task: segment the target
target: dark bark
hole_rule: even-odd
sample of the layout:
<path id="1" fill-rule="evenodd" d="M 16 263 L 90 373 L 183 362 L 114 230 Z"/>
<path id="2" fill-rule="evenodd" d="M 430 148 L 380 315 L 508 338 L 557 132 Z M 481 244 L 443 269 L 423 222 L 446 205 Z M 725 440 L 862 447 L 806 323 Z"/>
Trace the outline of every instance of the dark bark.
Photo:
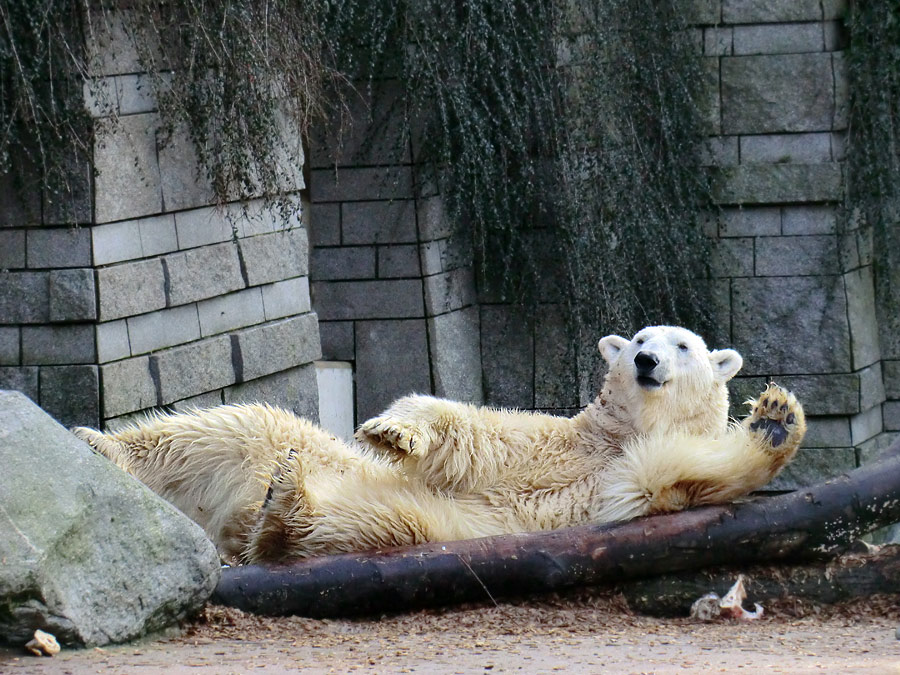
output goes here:
<path id="1" fill-rule="evenodd" d="M 717 566 L 826 558 L 838 554 L 860 535 L 900 519 L 900 443 L 895 443 L 881 460 L 834 479 L 791 493 L 733 505 L 709 507 L 634 520 L 623 524 L 580 527 L 541 533 L 519 534 L 324 557 L 278 566 L 253 565 L 226 569 L 211 601 L 262 614 L 320 617 L 359 616 L 554 591 L 585 585 L 613 584 L 630 579 Z"/>
<path id="2" fill-rule="evenodd" d="M 813 604 L 827 605 L 877 594 L 900 594 L 900 545 L 884 546 L 879 552 L 870 554 L 849 553 L 829 561 L 795 565 L 735 567 L 663 575 L 624 583 L 618 587 L 632 609 L 645 614 L 664 616 L 687 616 L 694 601 L 711 590 L 723 597 L 739 575 L 743 574 L 748 595 L 746 607 L 759 602 L 767 611 L 773 601 L 794 598 Z"/>

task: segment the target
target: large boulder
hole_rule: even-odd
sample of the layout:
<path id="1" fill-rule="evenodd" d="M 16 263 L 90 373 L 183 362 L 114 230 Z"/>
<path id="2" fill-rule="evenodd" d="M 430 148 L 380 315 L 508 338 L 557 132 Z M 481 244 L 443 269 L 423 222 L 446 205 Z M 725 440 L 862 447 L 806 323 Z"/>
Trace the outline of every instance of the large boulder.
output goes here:
<path id="1" fill-rule="evenodd" d="M 97 455 L 19 392 L 0 391 L 0 640 L 23 645 L 37 628 L 53 633 L 61 642 L 77 645 L 98 645 L 129 640 L 173 624 L 199 610 L 214 590 L 221 573 L 216 549 L 197 525 L 109 461 Z"/>

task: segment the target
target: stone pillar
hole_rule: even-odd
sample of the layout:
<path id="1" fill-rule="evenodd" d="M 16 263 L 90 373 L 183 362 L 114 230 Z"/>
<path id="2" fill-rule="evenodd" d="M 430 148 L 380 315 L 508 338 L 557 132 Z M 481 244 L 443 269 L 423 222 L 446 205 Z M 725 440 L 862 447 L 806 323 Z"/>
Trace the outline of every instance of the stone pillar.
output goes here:
<path id="1" fill-rule="evenodd" d="M 720 285 L 728 336 L 746 362 L 733 387 L 736 401 L 755 394 L 770 378 L 796 392 L 810 416 L 810 432 L 797 459 L 779 479 L 775 487 L 795 487 L 856 466 L 859 456 L 881 442 L 884 391 L 872 276 L 871 232 L 839 223 L 838 205 L 843 198 L 842 167 L 847 126 L 848 87 L 843 51 L 847 40 L 841 21 L 842 2 L 722 2 L 709 4 L 702 36 L 703 52 L 714 87 L 706 162 L 712 169 L 714 196 L 721 208 L 715 266 Z"/>
<path id="2" fill-rule="evenodd" d="M 308 279 L 308 246 L 304 219 L 306 199 L 300 166 L 288 166 L 285 194 L 296 206 L 288 219 L 261 199 L 218 206 L 185 130 L 163 136 L 156 106 L 132 44 L 121 26 L 114 21 L 89 44 L 91 81 L 84 86 L 85 103 L 94 121 L 93 173 L 85 169 L 85 188 L 56 202 L 46 194 L 36 216 L 19 215 L 26 210 L 4 209 L 0 294 L 0 388 L 21 389 L 64 424 L 109 424 L 145 409 L 256 400 L 278 404 L 315 419 L 318 408 L 314 360 L 321 356 L 317 320 L 311 310 Z M 302 161 L 299 136 L 287 139 L 295 144 Z"/>

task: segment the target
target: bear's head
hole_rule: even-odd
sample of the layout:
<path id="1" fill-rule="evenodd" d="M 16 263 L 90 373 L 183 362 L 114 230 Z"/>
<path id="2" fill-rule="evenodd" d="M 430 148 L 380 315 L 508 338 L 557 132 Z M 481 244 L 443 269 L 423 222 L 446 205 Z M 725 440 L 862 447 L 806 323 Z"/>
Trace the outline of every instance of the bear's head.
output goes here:
<path id="1" fill-rule="evenodd" d="M 706 434 L 724 431 L 728 418 L 728 394 L 726 384 L 739 370 L 743 363 L 740 355 L 732 349 L 710 351 L 701 337 L 683 327 L 653 326 L 642 329 L 630 341 L 617 335 L 605 336 L 599 343 L 599 351 L 610 367 L 604 383 L 604 396 L 631 414 L 631 423 L 639 433 L 681 431 Z"/>

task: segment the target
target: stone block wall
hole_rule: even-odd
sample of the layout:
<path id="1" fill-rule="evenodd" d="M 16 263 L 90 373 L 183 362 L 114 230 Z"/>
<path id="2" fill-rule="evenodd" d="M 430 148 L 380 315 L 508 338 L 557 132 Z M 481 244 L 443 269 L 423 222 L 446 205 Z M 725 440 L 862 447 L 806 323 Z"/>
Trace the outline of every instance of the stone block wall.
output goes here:
<path id="1" fill-rule="evenodd" d="M 95 121 L 94 171 L 86 173 L 85 189 L 64 199 L 65 216 L 46 194 L 32 209 L 3 209 L 0 235 L 0 388 L 21 390 L 64 424 L 113 424 L 143 409 L 265 400 L 313 418 L 319 416 L 314 362 L 320 355 L 318 324 L 309 296 L 305 185 L 298 166 L 284 192 L 296 204 L 288 218 L 262 200 L 217 206 L 185 131 L 164 136 L 149 86 L 122 27 L 114 25 L 111 33 L 101 33 L 90 45 L 93 81 L 85 86 L 85 102 Z"/>
<path id="2" fill-rule="evenodd" d="M 337 125 L 319 130 L 310 148 L 311 241 L 312 247 L 310 273 L 313 303 L 319 315 L 324 359 L 352 362 L 355 372 L 355 415 L 358 422 L 377 414 L 398 397 L 410 393 L 432 393 L 461 400 L 480 401 L 482 388 L 477 309 L 470 247 L 454 236 L 440 196 L 422 184 L 413 161 L 412 143 L 397 141 L 396 84 L 383 82 L 372 95 L 349 94 L 350 119 L 343 130 Z"/>
<path id="3" fill-rule="evenodd" d="M 885 442 L 883 416 L 885 397 L 873 280 L 871 231 L 842 223 L 838 209 L 842 196 L 842 167 L 847 130 L 848 83 L 843 53 L 848 41 L 841 19 L 845 6 L 842 2 L 808 3 L 722 0 L 708 5 L 700 40 L 713 87 L 706 156 L 721 217 L 715 228 L 717 290 L 723 339 L 741 351 L 746 363 L 733 388 L 737 401 L 757 392 L 766 380 L 774 380 L 796 391 L 811 418 L 809 435 L 796 462 L 779 478 L 778 487 L 794 487 L 856 466 Z"/>

